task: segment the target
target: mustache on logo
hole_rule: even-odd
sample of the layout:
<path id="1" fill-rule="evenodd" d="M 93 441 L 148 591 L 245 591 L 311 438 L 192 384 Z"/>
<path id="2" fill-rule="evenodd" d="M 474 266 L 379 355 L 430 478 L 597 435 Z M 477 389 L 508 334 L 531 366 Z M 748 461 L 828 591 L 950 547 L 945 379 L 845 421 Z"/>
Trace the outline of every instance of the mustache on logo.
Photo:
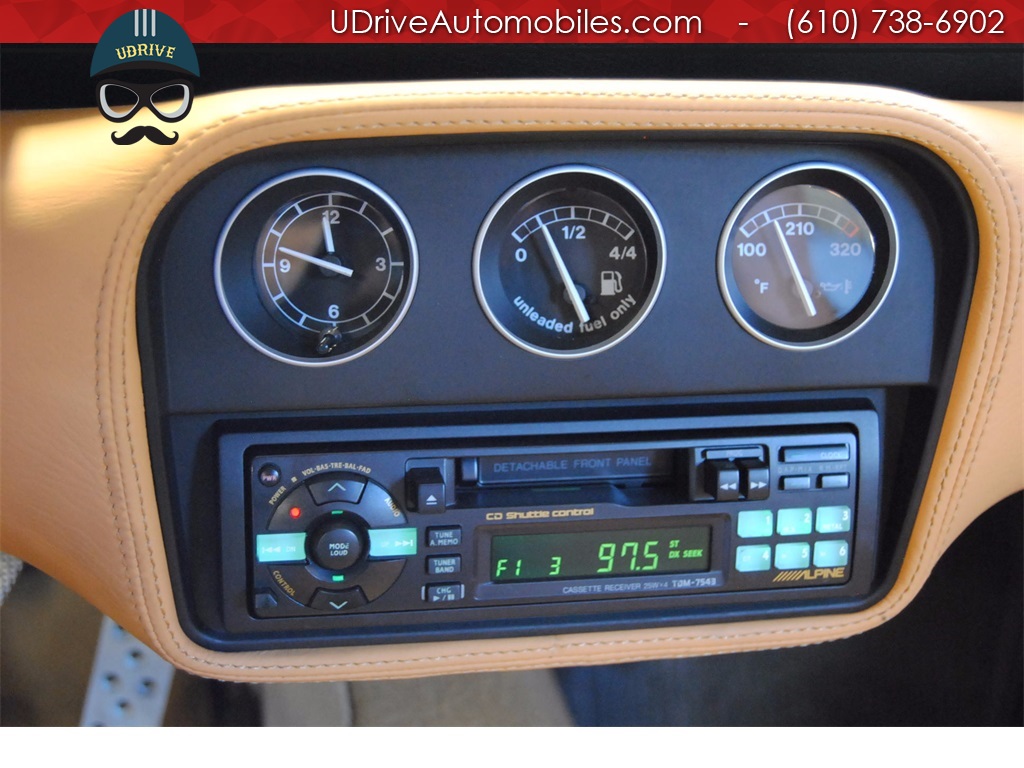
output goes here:
<path id="1" fill-rule="evenodd" d="M 136 126 L 128 131 L 121 137 L 116 136 L 116 131 L 111 134 L 111 138 L 114 143 L 118 145 L 128 145 L 136 143 L 144 138 L 161 145 L 170 145 L 176 143 L 179 137 L 178 133 L 174 131 L 173 136 L 168 136 L 154 126 Z"/>

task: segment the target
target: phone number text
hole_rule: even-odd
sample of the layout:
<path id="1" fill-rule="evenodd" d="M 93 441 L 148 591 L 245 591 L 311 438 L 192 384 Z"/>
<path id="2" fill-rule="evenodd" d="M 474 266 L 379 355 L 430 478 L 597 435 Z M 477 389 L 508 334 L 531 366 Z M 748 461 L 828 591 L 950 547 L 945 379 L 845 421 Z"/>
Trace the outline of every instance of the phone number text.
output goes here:
<path id="1" fill-rule="evenodd" d="M 838 37 L 854 41 L 862 32 L 865 36 L 885 39 L 921 35 L 957 36 L 977 39 L 981 36 L 1004 35 L 1005 14 L 1000 10 L 964 9 L 946 9 L 938 15 L 918 10 L 884 9 L 863 10 L 851 9 L 816 10 L 790 9 L 787 19 L 787 34 L 792 42 L 814 37 Z"/>

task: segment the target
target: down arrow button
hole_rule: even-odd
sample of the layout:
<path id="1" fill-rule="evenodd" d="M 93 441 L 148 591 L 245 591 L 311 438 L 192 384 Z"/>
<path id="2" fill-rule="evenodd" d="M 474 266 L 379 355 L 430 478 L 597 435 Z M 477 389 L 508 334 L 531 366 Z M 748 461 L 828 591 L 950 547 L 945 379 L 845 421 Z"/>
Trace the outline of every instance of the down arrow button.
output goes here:
<path id="1" fill-rule="evenodd" d="M 329 590 L 319 589 L 315 592 L 309 605 L 312 609 L 327 613 L 346 613 L 352 610 L 366 605 L 367 601 L 361 589 L 357 587 L 345 590 Z"/>

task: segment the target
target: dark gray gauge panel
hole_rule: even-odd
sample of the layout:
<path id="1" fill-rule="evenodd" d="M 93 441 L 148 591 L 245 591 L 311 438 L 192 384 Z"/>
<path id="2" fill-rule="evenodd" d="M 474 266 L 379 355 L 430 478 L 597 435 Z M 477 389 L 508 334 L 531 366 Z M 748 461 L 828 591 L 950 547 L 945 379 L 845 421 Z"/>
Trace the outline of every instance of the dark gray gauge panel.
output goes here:
<path id="1" fill-rule="evenodd" d="M 814 349 L 837 343 L 864 325 L 884 302 L 898 262 L 898 234 L 891 210 L 883 195 L 866 177 L 848 168 L 830 164 L 804 164 L 783 169 L 758 182 L 738 203 L 725 227 L 719 248 L 718 269 L 720 287 L 730 312 L 749 333 L 770 345 L 788 349 Z"/>
<path id="2" fill-rule="evenodd" d="M 244 380 L 246 409 L 268 411 L 333 408 L 601 399 L 905 384 L 926 380 L 933 364 L 933 322 L 938 287 L 936 263 L 965 229 L 935 220 L 932 205 L 960 211 L 941 172 L 927 157 L 894 142 L 797 141 L 649 136 L 638 145 L 625 139 L 465 140 L 432 145 L 410 140 L 379 142 L 314 142 L 252 152 L 218 165 L 189 185 L 162 220 L 150 246 L 162 254 L 154 285 L 168 376 L 168 407 L 175 411 L 230 411 L 238 407 L 238 386 Z M 314 168 L 343 169 L 384 189 L 409 220 L 420 260 L 415 295 L 401 323 L 371 353 L 358 355 L 384 333 L 355 350 L 345 365 L 322 365 L 310 351 L 289 353 L 314 365 L 286 365 L 243 339 L 224 314 L 211 278 L 217 240 L 240 201 L 267 181 Z M 474 285 L 473 254 L 483 221 L 502 195 L 539 171 L 571 165 L 606 170 L 640 189 L 660 219 L 665 239 L 662 286 L 645 319 L 603 352 L 566 359 L 527 351 L 500 334 L 483 310 Z M 889 202 L 900 231 L 899 267 L 887 298 L 869 322 L 841 343 L 800 354 L 759 341 L 733 320 L 719 287 L 715 258 L 729 213 L 759 179 L 810 161 L 852 169 L 871 180 Z M 240 261 L 238 285 L 247 285 L 246 308 L 287 340 L 318 337 L 266 308 L 253 267 L 260 231 L 286 203 L 270 204 L 254 225 Z M 624 294 L 629 295 L 627 268 L 605 266 L 586 279 L 599 294 L 601 271 L 621 272 Z M 338 285 L 348 278 L 314 275 L 325 284 Z M 574 317 L 572 305 L 558 298 L 566 321 Z M 625 207 L 623 190 L 617 184 L 610 196 Z M 304 187 L 294 192 L 296 200 L 318 192 Z M 551 343 L 551 334 L 544 332 L 533 344 Z"/>
<path id="3" fill-rule="evenodd" d="M 650 203 L 634 185 L 609 171 L 583 166 L 562 166 L 535 173 L 509 189 L 491 209 L 480 230 L 474 250 L 473 275 L 477 296 L 487 317 L 503 336 L 523 349 L 541 356 L 571 358 L 594 354 L 621 342 L 641 323 L 655 303 L 664 275 L 664 238 L 660 222 Z"/>
<path id="4" fill-rule="evenodd" d="M 215 275 L 218 297 L 229 322 L 249 344 L 275 360 L 304 366 L 331 365 L 358 357 L 382 343 L 404 317 L 413 295 L 417 276 L 416 243 L 404 214 L 386 193 L 368 181 L 348 173 L 327 169 L 290 172 L 266 182 L 250 193 L 233 212 L 221 234 L 217 248 Z"/>

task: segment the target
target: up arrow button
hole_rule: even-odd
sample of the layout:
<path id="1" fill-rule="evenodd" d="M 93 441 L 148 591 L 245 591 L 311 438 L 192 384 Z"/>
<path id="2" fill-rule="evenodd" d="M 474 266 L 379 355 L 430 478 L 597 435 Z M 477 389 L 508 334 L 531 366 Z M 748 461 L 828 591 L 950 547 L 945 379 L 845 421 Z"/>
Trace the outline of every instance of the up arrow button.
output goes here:
<path id="1" fill-rule="evenodd" d="M 317 505 L 332 503 L 347 503 L 354 504 L 359 502 L 366 485 L 366 481 L 354 475 L 341 475 L 333 474 L 318 479 L 308 484 L 309 490 Z"/>

